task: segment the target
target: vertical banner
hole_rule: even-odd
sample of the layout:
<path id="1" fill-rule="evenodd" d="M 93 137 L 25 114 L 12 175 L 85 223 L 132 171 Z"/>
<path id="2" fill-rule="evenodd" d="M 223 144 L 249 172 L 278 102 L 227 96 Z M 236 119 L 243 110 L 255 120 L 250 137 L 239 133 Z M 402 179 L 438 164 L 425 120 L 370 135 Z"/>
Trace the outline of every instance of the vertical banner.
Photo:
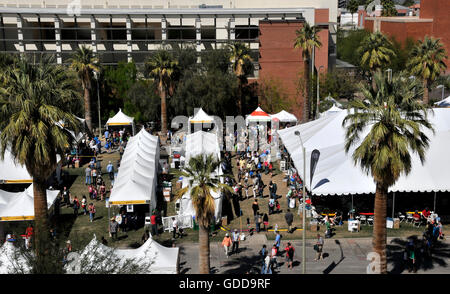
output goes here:
<path id="1" fill-rule="evenodd" d="M 311 154 L 310 172 L 310 189 L 312 192 L 312 181 L 317 164 L 320 156 L 320 154 L 319 150 L 315 149 L 314 149 Z"/>

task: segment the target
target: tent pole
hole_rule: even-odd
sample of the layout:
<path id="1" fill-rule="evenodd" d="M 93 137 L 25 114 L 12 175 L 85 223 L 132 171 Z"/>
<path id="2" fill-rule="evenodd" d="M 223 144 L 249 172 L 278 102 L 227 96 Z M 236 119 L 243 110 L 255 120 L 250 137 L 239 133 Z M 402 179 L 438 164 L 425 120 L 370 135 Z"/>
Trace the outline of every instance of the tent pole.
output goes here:
<path id="1" fill-rule="evenodd" d="M 351 209 L 353 212 L 354 207 L 353 200 L 353 193 L 351 196 Z"/>
<path id="2" fill-rule="evenodd" d="M 436 190 L 434 193 L 434 209 L 433 210 L 435 214 L 436 212 Z"/>
<path id="3" fill-rule="evenodd" d="M 394 214 L 395 200 L 395 192 L 393 192 L 393 197 L 392 212 L 392 218 L 394 218 Z"/>

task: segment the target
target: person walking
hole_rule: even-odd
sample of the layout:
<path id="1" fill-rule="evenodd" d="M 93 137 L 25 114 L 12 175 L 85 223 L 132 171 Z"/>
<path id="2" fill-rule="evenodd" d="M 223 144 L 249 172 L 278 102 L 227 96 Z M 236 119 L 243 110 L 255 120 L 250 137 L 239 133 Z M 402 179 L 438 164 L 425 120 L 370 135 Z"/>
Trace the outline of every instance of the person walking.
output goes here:
<path id="1" fill-rule="evenodd" d="M 272 273 L 278 266 L 277 257 L 278 253 L 278 249 L 276 244 L 274 244 L 271 250 L 271 261 Z"/>
<path id="2" fill-rule="evenodd" d="M 68 206 L 70 205 L 70 191 L 66 188 L 68 187 L 64 187 L 62 193 L 63 198 L 63 202 Z"/>
<path id="3" fill-rule="evenodd" d="M 288 226 L 288 232 L 291 233 L 292 233 L 293 214 L 290 211 L 290 209 L 287 209 L 287 211 L 285 215 L 285 219 Z"/>
<path id="4" fill-rule="evenodd" d="M 92 181 L 93 185 L 95 185 L 97 180 L 97 170 L 94 168 L 93 168 L 91 173 L 92 177 Z"/>
<path id="5" fill-rule="evenodd" d="M 91 166 L 87 166 L 85 170 L 85 185 L 90 185 L 92 181 L 91 174 L 92 171 L 90 167 Z"/>
<path id="6" fill-rule="evenodd" d="M 317 253 L 317 255 L 315 259 L 315 261 L 319 261 L 317 260 L 321 259 L 323 260 L 323 256 L 322 253 L 323 249 L 324 241 L 320 234 L 317 234 L 317 239 L 315 248 Z"/>
<path id="7" fill-rule="evenodd" d="M 275 240 L 275 244 L 277 251 L 278 251 L 281 244 L 281 240 L 282 236 L 281 235 L 277 230 Z"/>
<path id="8" fill-rule="evenodd" d="M 266 245 L 263 245 L 262 248 L 259 253 L 261 257 L 261 264 L 262 262 L 261 270 L 261 274 L 264 274 L 266 270 L 265 262 L 265 258 L 266 258 L 268 252 L 267 251 Z"/>
<path id="9" fill-rule="evenodd" d="M 76 195 L 73 200 L 73 205 L 74 215 L 77 216 L 78 216 L 78 209 L 79 211 L 80 204 Z"/>
<path id="10" fill-rule="evenodd" d="M 83 210 L 84 215 L 87 215 L 87 200 L 85 195 L 83 195 L 81 203 L 81 206 Z"/>
<path id="11" fill-rule="evenodd" d="M 117 234 L 119 225 L 115 218 L 116 217 L 112 217 L 111 219 L 110 226 L 110 233 L 113 240 L 117 240 Z"/>
<path id="12" fill-rule="evenodd" d="M 150 219 L 151 225 L 151 234 L 154 236 L 158 235 L 157 220 L 157 216 L 155 212 L 151 215 Z"/>
<path id="13" fill-rule="evenodd" d="M 254 215 L 257 215 L 259 209 L 258 200 L 256 199 L 254 199 L 254 201 L 252 205 L 252 208 Z"/>
<path id="14" fill-rule="evenodd" d="M 265 213 L 262 220 L 263 220 L 264 229 L 262 230 L 266 231 L 269 227 L 269 218 L 267 214 L 268 213 Z"/>
<path id="15" fill-rule="evenodd" d="M 238 254 L 239 252 L 239 242 L 240 242 L 239 238 L 239 234 L 237 230 L 238 229 L 235 229 L 232 235 L 232 254 L 234 253 Z"/>
<path id="16" fill-rule="evenodd" d="M 288 242 L 286 247 L 285 248 L 286 254 L 286 258 L 287 268 L 292 270 L 292 266 L 295 249 L 290 242 Z"/>
<path id="17" fill-rule="evenodd" d="M 177 233 L 179 237 L 178 228 L 178 222 L 175 217 L 172 217 L 172 229 L 173 229 L 172 231 L 173 235 L 172 240 L 175 240 Z"/>
<path id="18" fill-rule="evenodd" d="M 113 181 L 114 179 L 114 167 L 111 161 L 109 161 L 109 162 L 106 169 L 107 169 L 107 171 L 109 175 L 110 181 Z"/>
<path id="19" fill-rule="evenodd" d="M 264 274 L 272 274 L 271 266 L 270 265 L 272 256 L 269 253 L 265 258 L 265 270 Z"/>
<path id="20" fill-rule="evenodd" d="M 226 233 L 224 238 L 222 242 L 222 246 L 224 246 L 225 252 L 227 258 L 229 257 L 229 253 L 230 247 L 232 244 L 231 238 L 228 233 Z"/>
<path id="21" fill-rule="evenodd" d="M 92 203 L 90 203 L 89 206 L 88 210 L 89 210 L 90 223 L 91 221 L 92 223 L 95 217 L 96 209 L 94 204 Z"/>

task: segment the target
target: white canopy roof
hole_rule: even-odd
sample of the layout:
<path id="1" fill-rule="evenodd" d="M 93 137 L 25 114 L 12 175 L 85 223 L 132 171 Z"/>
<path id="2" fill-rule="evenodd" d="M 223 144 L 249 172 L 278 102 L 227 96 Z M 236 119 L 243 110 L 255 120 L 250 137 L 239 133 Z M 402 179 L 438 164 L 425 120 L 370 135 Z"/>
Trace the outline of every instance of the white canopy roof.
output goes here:
<path id="1" fill-rule="evenodd" d="M 132 125 L 134 120 L 134 118 L 126 115 L 126 114 L 123 113 L 121 109 L 119 109 L 118 113 L 113 117 L 108 119 L 108 120 L 106 123 L 106 125 L 114 126 L 121 125 Z"/>
<path id="2" fill-rule="evenodd" d="M 450 107 L 450 96 L 448 96 L 448 97 L 440 101 L 434 103 L 434 105 L 438 106 L 439 107 Z"/>
<path id="3" fill-rule="evenodd" d="M 185 159 L 186 163 L 189 162 L 189 159 L 196 156 L 200 154 L 215 154 L 217 159 L 220 159 L 220 148 L 217 135 L 211 132 L 198 131 L 194 133 L 186 135 L 186 140 L 184 148 L 185 154 Z"/>
<path id="4" fill-rule="evenodd" d="M 13 193 L 2 190 L 0 190 L 0 202 L 6 200 L 6 205 L 0 205 L 0 221 L 13 221 L 30 220 L 34 219 L 34 198 L 33 185 L 30 185 L 25 191 Z M 47 190 L 47 204 L 49 209 L 55 201 L 59 191 L 55 190 Z"/>
<path id="5" fill-rule="evenodd" d="M 278 113 L 269 116 L 273 119 L 275 118 L 277 119 L 281 122 L 296 122 L 298 121 L 296 117 L 292 114 L 284 110 L 283 110 Z"/>
<path id="6" fill-rule="evenodd" d="M 259 107 L 249 115 L 247 116 L 246 121 L 247 122 L 258 122 L 271 121 L 271 117 Z"/>
<path id="7" fill-rule="evenodd" d="M 193 117 L 189 117 L 189 123 L 212 123 L 214 120 L 214 118 L 205 113 L 201 107 Z"/>
<path id="8" fill-rule="evenodd" d="M 329 109 L 325 111 L 320 114 L 320 117 L 326 116 L 326 115 L 334 113 L 343 111 L 344 110 L 340 108 L 333 104 L 333 106 Z"/>
<path id="9" fill-rule="evenodd" d="M 134 249 L 113 249 L 100 243 L 94 235 L 94 237 L 82 252 L 80 260 L 88 260 L 94 263 L 95 261 L 92 252 L 97 252 L 95 253 L 101 256 L 105 256 L 113 254 L 124 263 L 128 260 L 132 260 L 132 262 L 144 267 L 146 272 L 141 272 L 141 274 L 177 274 L 178 268 L 178 264 L 179 248 L 170 248 L 162 246 L 150 237 L 141 247 Z M 88 264 L 88 266 L 98 267 L 100 265 L 94 264 Z M 108 258 L 104 260 L 107 262 Z M 99 256 L 96 257 L 97 261 Z M 70 266 L 74 266 L 71 263 Z M 105 266 L 109 266 L 106 263 Z"/>
<path id="10" fill-rule="evenodd" d="M 299 174 L 303 179 L 303 157 L 300 139 L 294 133 L 299 131 L 306 149 L 306 187 L 316 195 L 353 194 L 375 193 L 375 185 L 372 178 L 364 173 L 359 166 L 355 166 L 351 157 L 356 146 L 352 147 L 346 155 L 345 150 L 345 130 L 342 126 L 343 119 L 347 116 L 347 111 L 341 111 L 304 124 L 278 131 L 283 142 L 291 156 Z M 435 136 L 429 130 L 424 130 L 430 139 L 430 147 L 426 152 L 424 165 L 421 164 L 420 160 L 416 154 L 412 154 L 412 170 L 408 176 L 401 176 L 397 182 L 389 191 L 397 192 L 417 192 L 450 191 L 450 169 L 450 154 L 447 149 L 450 144 L 450 109 L 442 108 L 436 108 L 433 114 L 429 113 L 429 118 L 435 130 Z M 317 149 L 321 152 L 311 187 L 309 176 L 311 151 Z M 365 137 L 369 129 L 367 129 L 361 138 Z"/>
<path id="11" fill-rule="evenodd" d="M 16 163 L 12 155 L 9 150 L 5 151 L 4 159 L 0 161 L 0 179 L 6 183 L 32 183 L 32 178 L 29 174 L 25 166 Z"/>
<path id="12" fill-rule="evenodd" d="M 159 161 L 159 141 L 158 137 L 151 135 L 143 129 L 138 134 L 130 139 L 125 149 L 111 195 L 110 200 L 110 204 L 116 205 L 133 204 L 140 204 L 151 203 L 152 208 L 156 207 L 156 195 L 157 177 Z"/>

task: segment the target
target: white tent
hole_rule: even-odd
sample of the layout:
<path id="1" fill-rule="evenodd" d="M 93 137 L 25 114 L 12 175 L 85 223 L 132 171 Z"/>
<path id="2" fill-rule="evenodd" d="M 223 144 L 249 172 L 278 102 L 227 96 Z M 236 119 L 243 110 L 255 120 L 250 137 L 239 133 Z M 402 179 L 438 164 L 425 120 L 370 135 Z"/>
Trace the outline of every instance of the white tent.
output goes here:
<path id="1" fill-rule="evenodd" d="M 213 123 L 214 119 L 213 117 L 206 114 L 202 108 L 201 107 L 193 117 L 189 117 L 189 122 L 190 124 L 197 123 Z"/>
<path id="2" fill-rule="evenodd" d="M 144 271 L 140 274 L 178 274 L 179 254 L 179 248 L 170 248 L 162 246 L 150 237 L 141 247 L 134 249 L 114 249 L 99 243 L 95 236 L 81 253 L 78 262 L 82 261 L 87 262 L 86 266 L 87 268 L 91 267 L 98 268 L 103 266 L 108 267 L 108 261 L 111 258 L 120 260 L 121 263 L 119 267 L 129 261 L 142 267 Z M 95 262 L 102 258 L 103 256 L 105 264 L 103 265 L 95 264 Z M 74 267 L 74 263 L 69 263 L 67 268 Z"/>
<path id="3" fill-rule="evenodd" d="M 375 185 L 373 179 L 354 164 L 351 156 L 356 146 L 352 147 L 346 155 L 345 150 L 345 130 L 342 126 L 343 119 L 347 116 L 347 111 L 341 111 L 304 124 L 278 131 L 283 142 L 292 158 L 299 175 L 303 178 L 303 157 L 300 139 L 294 133 L 299 131 L 306 149 L 306 187 L 316 195 L 366 194 L 375 192 Z M 450 153 L 447 152 L 450 145 L 450 109 L 442 108 L 433 109 L 434 115 L 429 112 L 429 118 L 435 130 L 434 136 L 430 131 L 424 130 L 430 139 L 430 147 L 426 152 L 424 165 L 421 164 L 420 160 L 416 154 L 412 154 L 412 170 L 408 176 L 402 175 L 394 186 L 388 190 L 392 192 L 417 192 L 450 191 L 450 172 L 448 168 L 450 164 Z M 320 157 L 311 186 L 309 176 L 311 152 L 317 148 L 320 152 Z M 368 127 L 361 137 L 361 141 L 365 137 L 369 130 Z"/>
<path id="4" fill-rule="evenodd" d="M 4 159 L 0 161 L 0 181 L 7 183 L 32 183 L 32 178 L 29 174 L 25 166 L 16 163 L 12 155 L 9 150 L 5 151 Z"/>
<path id="5" fill-rule="evenodd" d="M 34 220 L 34 200 L 33 185 L 30 185 L 25 191 L 21 192 L 13 193 L 0 190 L 0 199 L 9 199 L 6 205 L 0 205 L 0 221 L 11 221 Z M 52 206 L 56 199 L 60 191 L 54 190 L 47 190 L 47 204 L 49 209 Z"/>
<path id="6" fill-rule="evenodd" d="M 321 117 L 331 114 L 338 112 L 340 112 L 344 110 L 340 108 L 333 104 L 333 106 L 329 109 L 321 113 L 320 112 L 320 117 Z"/>
<path id="7" fill-rule="evenodd" d="M 202 154 L 206 155 L 213 154 L 217 159 L 221 159 L 219 145 L 217 135 L 214 133 L 200 131 L 186 136 L 186 143 L 184 149 L 186 161 L 185 161 L 187 165 L 190 158 Z M 180 198 L 180 208 L 179 215 L 190 215 L 195 216 L 195 213 L 190 196 L 190 190 Z M 215 200 L 215 213 L 216 221 L 220 221 L 222 210 L 222 196 L 220 192 L 214 193 L 213 191 L 212 196 Z M 189 179 L 183 177 L 182 186 L 183 188 L 189 186 Z M 223 174 L 220 166 L 214 173 L 218 175 Z"/>
<path id="8" fill-rule="evenodd" d="M 448 96 L 448 97 L 444 99 L 434 103 L 437 107 L 450 107 L 450 96 Z"/>
<path id="9" fill-rule="evenodd" d="M 247 123 L 252 122 L 269 122 L 271 121 L 271 117 L 259 107 L 249 115 L 246 117 L 246 121 Z"/>
<path id="10" fill-rule="evenodd" d="M 273 119 L 277 119 L 281 122 L 283 123 L 292 122 L 296 122 L 298 121 L 296 117 L 292 114 L 284 110 L 269 116 Z"/>
<path id="11" fill-rule="evenodd" d="M 111 194 L 109 201 L 110 205 L 141 204 L 146 204 L 150 203 L 153 210 L 156 206 L 156 196 L 157 176 L 159 165 L 159 141 L 158 137 L 151 135 L 143 129 L 139 133 L 132 137 L 127 144 Z"/>
<path id="12" fill-rule="evenodd" d="M 126 114 L 123 113 L 121 109 L 119 109 L 118 113 L 111 118 L 110 117 L 106 123 L 106 126 L 124 126 L 128 125 L 132 126 L 132 132 L 134 136 L 135 132 L 134 118 L 126 115 Z"/>

